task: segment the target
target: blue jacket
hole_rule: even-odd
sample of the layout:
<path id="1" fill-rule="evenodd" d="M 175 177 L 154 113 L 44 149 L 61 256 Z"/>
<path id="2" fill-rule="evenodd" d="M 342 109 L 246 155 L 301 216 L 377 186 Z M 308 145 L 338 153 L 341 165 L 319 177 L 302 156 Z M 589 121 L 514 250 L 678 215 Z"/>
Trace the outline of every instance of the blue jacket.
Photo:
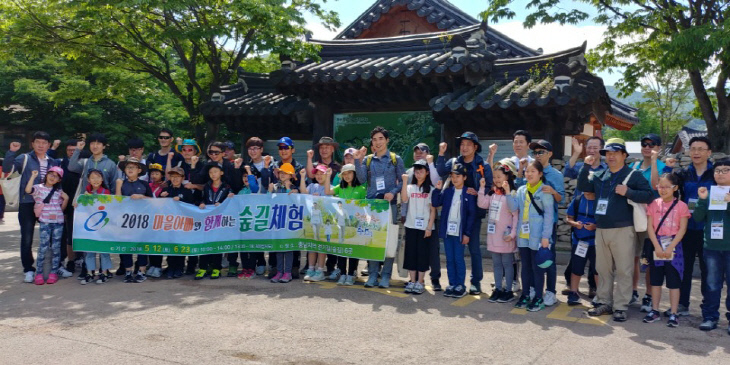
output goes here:
<path id="1" fill-rule="evenodd" d="M 486 182 L 486 191 L 490 190 L 493 183 L 492 170 L 489 164 L 485 162 L 481 156 L 475 155 L 471 163 L 465 163 L 462 156 L 452 158 L 447 161 L 444 156 L 438 156 L 435 165 L 438 173 L 444 181 L 448 178 L 453 165 L 456 162 L 462 163 L 466 167 L 469 174 L 465 182 L 465 188 L 472 188 L 477 191 L 480 189 L 480 179 L 484 178 Z M 485 218 L 487 209 L 477 208 L 477 213 L 479 218 Z"/>
<path id="2" fill-rule="evenodd" d="M 470 240 L 479 239 L 479 232 L 473 232 L 474 220 L 479 219 L 476 215 L 477 209 L 476 201 L 477 197 L 466 193 L 465 186 L 461 195 L 462 199 L 461 206 L 461 220 L 459 236 L 460 240 L 463 235 L 469 236 Z M 442 219 L 440 220 L 439 235 L 440 239 L 445 239 L 447 235 L 448 221 L 452 201 L 455 193 L 455 189 L 453 185 L 443 191 L 434 188 L 432 195 L 432 207 L 439 207 L 443 206 L 441 214 Z M 476 235 L 476 237 L 471 236 Z"/>
<path id="3" fill-rule="evenodd" d="M 543 193 L 540 188 L 534 196 L 534 204 L 530 204 L 528 219 L 530 230 L 529 239 L 520 238 L 521 227 L 524 220 L 523 217 L 524 206 L 527 195 L 527 186 L 522 186 L 517 190 L 517 194 L 511 195 L 508 200 L 508 205 L 511 211 L 518 212 L 517 243 L 517 247 L 528 247 L 533 250 L 538 250 L 543 238 L 549 239 L 552 244 L 554 206 L 555 204 L 552 194 Z M 535 204 L 543 210 L 542 217 L 535 208 Z"/>
<path id="4" fill-rule="evenodd" d="M 564 177 L 562 173 L 548 164 L 548 165 L 544 167 L 543 173 L 545 178 L 545 183 L 555 189 L 561 197 L 561 202 L 563 202 L 565 198 L 565 188 Z M 515 180 L 515 184 L 517 188 L 526 185 L 526 178 L 522 177 Z M 554 206 L 553 219 L 554 223 L 558 223 L 558 207 L 559 203 L 557 203 L 552 206 Z"/>
<path id="5" fill-rule="evenodd" d="M 19 203 L 33 203 L 35 202 L 31 194 L 25 194 L 25 188 L 31 176 L 32 171 L 40 171 L 40 162 L 34 151 L 23 154 L 17 155 L 17 152 L 8 151 L 3 162 L 2 172 L 9 173 L 14 165 L 14 171 L 17 171 L 21 176 L 20 188 Z M 58 161 L 47 155 L 48 166 L 49 170 L 51 167 L 58 166 Z M 43 183 L 39 174 L 34 181 L 34 185 Z M 24 170 L 23 168 L 23 164 L 27 156 L 27 162 Z"/>
<path id="6" fill-rule="evenodd" d="M 693 206 L 689 204 L 689 199 L 698 200 L 698 191 L 699 187 L 705 187 L 709 190 L 712 185 L 716 185 L 714 178 L 713 164 L 708 160 L 707 169 L 701 176 L 697 176 L 697 172 L 693 164 L 690 164 L 687 168 L 680 170 L 677 174 L 680 178 L 681 181 L 679 185 L 683 201 L 693 210 Z M 704 230 L 705 223 L 702 221 L 698 222 L 690 218 L 687 229 L 692 230 Z"/>

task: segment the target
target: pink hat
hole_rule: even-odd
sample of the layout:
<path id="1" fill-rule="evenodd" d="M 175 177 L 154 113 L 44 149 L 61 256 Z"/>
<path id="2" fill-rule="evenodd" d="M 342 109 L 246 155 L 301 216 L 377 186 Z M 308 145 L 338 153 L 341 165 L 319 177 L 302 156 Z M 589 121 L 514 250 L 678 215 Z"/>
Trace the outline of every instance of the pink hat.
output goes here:
<path id="1" fill-rule="evenodd" d="M 313 168 L 312 173 L 315 174 L 318 172 L 326 173 L 328 168 L 327 167 L 326 165 L 322 164 L 318 164 L 317 166 Z"/>
<path id="2" fill-rule="evenodd" d="M 356 151 L 356 149 L 351 147 L 351 148 L 346 149 L 344 153 L 344 155 L 348 155 L 349 154 L 354 156 L 354 155 Z"/>
<path id="3" fill-rule="evenodd" d="M 61 179 L 62 177 L 63 179 L 64 172 L 62 168 L 57 166 L 53 166 L 55 167 L 51 167 L 48 171 L 48 173 L 53 172 L 57 173 Z"/>

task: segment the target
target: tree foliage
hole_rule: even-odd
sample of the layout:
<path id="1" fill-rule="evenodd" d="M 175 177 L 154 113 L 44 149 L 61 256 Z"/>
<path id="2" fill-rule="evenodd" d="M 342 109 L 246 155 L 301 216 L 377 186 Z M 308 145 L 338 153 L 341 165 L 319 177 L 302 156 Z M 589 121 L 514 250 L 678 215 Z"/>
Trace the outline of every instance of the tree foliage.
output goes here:
<path id="1" fill-rule="evenodd" d="M 640 87 L 642 76 L 658 71 L 683 70 L 690 82 L 702 116 L 708 127 L 710 137 L 718 150 L 730 152 L 730 92 L 727 85 L 730 74 L 730 30 L 724 21 L 730 14 L 730 2 L 710 0 L 661 1 L 620 0 L 574 0 L 574 5 L 589 5 L 595 12 L 594 22 L 607 26 L 603 41 L 594 49 L 590 59 L 598 70 L 623 69 L 623 77 L 617 85 L 626 95 Z M 524 23 L 527 28 L 539 23 L 576 24 L 591 17 L 587 12 L 569 8 L 563 0 L 529 0 L 527 9 L 531 11 Z M 514 17 L 515 13 L 509 9 L 513 0 L 493 0 L 481 17 L 495 21 L 500 19 Z M 712 101 L 713 94 L 717 101 L 717 108 L 713 110 Z M 707 73 L 715 75 L 714 80 L 706 78 Z"/>

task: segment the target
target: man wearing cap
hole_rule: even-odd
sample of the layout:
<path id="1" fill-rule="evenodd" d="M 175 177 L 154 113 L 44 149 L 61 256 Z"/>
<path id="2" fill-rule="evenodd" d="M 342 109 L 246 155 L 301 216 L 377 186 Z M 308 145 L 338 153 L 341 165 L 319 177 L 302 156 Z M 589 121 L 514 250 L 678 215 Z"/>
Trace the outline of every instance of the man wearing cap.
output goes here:
<path id="1" fill-rule="evenodd" d="M 235 143 L 229 140 L 224 142 L 226 148 L 224 152 L 224 159 L 228 160 L 228 161 L 233 163 L 234 162 L 236 158 L 235 157 L 236 152 L 235 149 Z"/>
<path id="2" fill-rule="evenodd" d="M 459 145 L 460 155 L 447 161 L 444 155 L 448 145 L 443 141 L 439 146 L 439 155 L 437 159 L 436 166 L 438 172 L 442 180 L 446 180 L 455 163 L 461 163 L 467 170 L 467 178 L 465 182 L 466 193 L 474 196 L 478 196 L 479 182 L 481 178 L 485 179 L 487 192 L 491 187 L 493 182 L 491 166 L 478 154 L 483 149 L 476 134 L 472 132 L 468 131 L 455 139 Z M 469 295 L 477 295 L 481 293 L 481 281 L 483 277 L 483 270 L 480 237 L 482 219 L 486 216 L 486 209 L 478 208 L 474 223 L 472 226 L 473 232 L 469 235 L 476 238 L 469 241 L 469 249 L 471 260 L 471 285 L 469 289 Z"/>
<path id="3" fill-rule="evenodd" d="M 441 274 L 440 255 L 440 251 L 438 235 L 438 216 L 433 226 L 433 232 L 429 238 L 430 248 L 429 257 L 430 275 L 432 283 L 432 287 L 434 291 L 441 291 L 440 278 Z M 425 143 L 418 143 L 413 150 L 413 157 L 414 161 L 426 161 L 428 166 L 431 183 L 434 187 L 438 184 L 440 177 L 435 167 L 433 155 L 430 154 L 430 147 Z M 408 207 L 408 203 L 401 203 L 401 216 L 402 222 L 405 222 Z M 410 167 L 406 172 L 409 183 L 413 178 L 413 172 L 414 168 Z"/>
<path id="4" fill-rule="evenodd" d="M 594 161 L 590 168 L 593 173 L 603 170 L 607 168 L 607 164 L 601 160 L 600 150 L 604 147 L 605 143 L 603 139 L 594 135 L 586 140 L 585 145 L 586 156 L 594 156 Z M 583 166 L 585 162 L 578 162 L 578 159 L 584 148 L 584 144 L 581 144 L 579 140 L 575 138 L 572 138 L 572 147 L 573 152 L 564 170 L 565 177 L 572 179 L 577 179 L 580 170 Z"/>
<path id="5" fill-rule="evenodd" d="M 167 128 L 162 128 L 158 134 L 157 139 L 161 148 L 158 151 L 150 153 L 147 157 L 145 163 L 149 165 L 155 163 L 162 165 L 164 171 L 166 171 L 168 166 L 168 160 L 171 164 L 170 167 L 179 167 L 184 159 L 181 155 L 172 149 L 173 135 L 171 130 Z"/>
<path id="6" fill-rule="evenodd" d="M 397 195 L 402 189 L 402 176 L 405 172 L 404 163 L 401 157 L 390 151 L 388 147 L 389 139 L 389 131 L 379 126 L 373 129 L 370 134 L 372 146 L 374 153 L 366 156 L 367 148 L 363 146 L 355 155 L 356 176 L 361 184 L 367 183 L 367 199 L 385 199 L 391 203 L 392 223 L 396 224 L 397 210 Z M 385 258 L 378 286 L 384 288 L 389 288 L 394 258 Z M 378 278 L 380 261 L 368 261 L 368 268 L 369 277 L 365 285 L 369 287 L 374 287 Z"/>
<path id="7" fill-rule="evenodd" d="M 133 157 L 145 164 L 147 164 L 147 160 L 144 156 L 144 142 L 140 139 L 135 137 L 128 140 L 127 143 L 129 157 Z M 126 160 L 127 156 L 123 155 L 118 155 L 118 164 Z M 148 176 L 146 175 L 140 177 L 140 180 L 148 181 Z M 124 171 L 122 169 L 122 175 L 124 175 Z"/>
<path id="8" fill-rule="evenodd" d="M 202 186 L 196 186 L 191 183 L 192 177 L 198 174 L 200 169 L 202 168 L 202 163 L 199 163 L 201 150 L 197 143 L 194 139 L 182 139 L 178 138 L 178 143 L 175 148 L 175 151 L 181 155 L 183 159 L 179 167 L 182 168 L 184 173 L 183 178 L 183 184 L 188 189 L 196 189 L 196 198 L 197 196 L 197 192 L 202 190 Z M 166 172 L 169 173 L 174 166 L 170 163 Z"/>
<path id="9" fill-rule="evenodd" d="M 331 169 L 332 169 L 331 181 L 333 185 L 337 185 L 340 181 L 334 181 L 341 169 L 341 165 L 334 160 L 334 153 L 339 148 L 339 144 L 332 138 L 326 136 L 321 138 L 317 144 L 315 144 L 313 150 L 307 150 L 307 175 L 309 179 L 313 179 L 314 164 L 323 164 Z M 319 159 L 313 162 L 315 155 L 315 151 L 319 154 Z"/>
<path id="10" fill-rule="evenodd" d="M 594 162 L 594 156 L 587 156 L 578 178 L 578 188 L 582 191 L 596 193 L 596 204 L 595 215 L 597 228 L 595 241 L 596 253 L 596 269 L 600 279 L 598 285 L 597 295 L 594 301 L 599 305 L 589 311 L 589 315 L 594 316 L 613 314 L 614 321 L 624 322 L 627 318 L 626 312 L 632 297 L 632 284 L 634 268 L 635 244 L 635 234 L 633 216 L 633 208 L 628 202 L 627 198 L 637 203 L 650 203 L 655 197 L 648 182 L 640 174 L 632 173 L 626 184 L 623 183 L 632 170 L 624 164 L 628 155 L 623 139 L 613 138 L 608 141 L 601 153 L 606 159 L 608 169 L 595 173 L 589 179 L 590 167 Z"/>
<path id="11" fill-rule="evenodd" d="M 565 196 L 564 181 L 563 173 L 552 167 L 550 162 L 553 152 L 553 146 L 547 141 L 542 139 L 534 142 L 531 142 L 529 146 L 532 151 L 533 158 L 543 164 L 543 172 L 546 183 L 542 188 L 542 191 L 552 195 L 555 201 L 554 208 L 553 237 L 551 251 L 555 252 L 555 244 L 557 240 L 558 206 Z M 556 280 L 557 276 L 556 265 L 551 265 L 547 271 L 546 292 L 543 299 L 546 306 L 551 306 L 555 304 L 556 300 Z M 514 185 L 520 186 L 525 184 L 524 178 L 518 178 Z"/>

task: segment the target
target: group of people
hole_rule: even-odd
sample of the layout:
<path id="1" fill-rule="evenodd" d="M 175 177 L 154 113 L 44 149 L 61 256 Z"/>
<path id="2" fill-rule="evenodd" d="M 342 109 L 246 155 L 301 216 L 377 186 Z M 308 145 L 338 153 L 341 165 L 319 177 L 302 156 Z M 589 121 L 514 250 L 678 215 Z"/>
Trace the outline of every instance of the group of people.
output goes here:
<path id="1" fill-rule="evenodd" d="M 533 141 L 529 132 L 520 129 L 513 134 L 514 157 L 494 161 L 498 146 L 489 145 L 489 159 L 481 158 L 482 146 L 476 134 L 467 131 L 455 139 L 459 156 L 447 158 L 448 143 L 440 143 L 435 157 L 427 144 L 419 143 L 413 147 L 413 164 L 406 170 L 402 157 L 389 150 L 389 131 L 379 126 L 370 132 L 371 148 L 344 148 L 342 165 L 334 160 L 341 146 L 329 137 L 322 137 L 307 154 L 306 166 L 294 159 L 295 143 L 287 136 L 278 140 L 278 159 L 264 153 L 264 140 L 254 136 L 245 142 L 246 153 L 237 158 L 233 142 L 212 142 L 204 152 L 193 139 L 175 139 L 172 130 L 162 129 L 158 135 L 159 149 L 144 156 L 144 143 L 135 138 L 128 141 L 129 153 L 115 162 L 103 154 L 108 142 L 103 134 L 91 134 L 85 141 L 67 140 L 65 156 L 58 157 L 60 144 L 43 131 L 34 133 L 31 152 L 19 155 L 20 143 L 12 142 L 3 164 L 3 172 L 17 171 L 22 175 L 18 218 L 21 226 L 21 256 L 26 282 L 40 285 L 73 275 L 76 259 L 82 260 L 80 283 L 103 283 L 115 275 L 123 276 L 125 282 L 143 282 L 149 277 L 194 275 L 196 280 L 221 277 L 224 255 L 228 263 L 227 277 L 250 278 L 267 274 L 272 282 L 287 283 L 303 274 L 306 281 L 334 280 L 343 285 L 354 285 L 360 260 L 308 251 L 303 266 L 299 251 L 270 253 L 248 252 L 194 256 L 168 256 L 164 271 L 162 255 L 120 255 L 120 266 L 114 274 L 110 255 L 90 253 L 72 252 L 73 210 L 79 194 L 116 194 L 136 199 L 167 198 L 201 207 L 216 206 L 235 195 L 276 193 L 326 195 L 349 199 L 383 199 L 390 202 L 393 223 L 402 223 L 405 229 L 402 267 L 410 272 L 405 293 L 423 294 L 427 271 L 433 291 L 441 291 L 440 239 L 445 251 L 448 281 L 442 295 L 455 298 L 483 293 L 482 242 L 491 255 L 495 280 L 488 301 L 499 303 L 515 302 L 514 306 L 535 312 L 557 303 L 556 241 L 560 207 L 566 205 L 564 176 L 578 179 L 574 198 L 568 205 L 565 220 L 571 227 L 571 260 L 564 273 L 567 286 L 561 293 L 570 305 L 582 304 L 578 283 L 587 272 L 591 303 L 590 316 L 612 315 L 615 321 L 627 321 L 627 307 L 639 302 L 638 283 L 644 268 L 646 292 L 640 303 L 646 324 L 659 320 L 662 285 L 670 289 L 669 309 L 664 313 L 669 327 L 679 326 L 679 317 L 689 315 L 693 267 L 696 259 L 701 263 L 702 331 L 717 328 L 723 283 L 730 285 L 730 215 L 727 210 L 710 210 L 708 195 L 712 186 L 730 187 L 730 158 L 711 162 L 712 144 L 706 137 L 694 137 L 689 143 L 690 166 L 681 170 L 672 159 L 660 161 L 661 139 L 653 133 L 641 138 L 643 160 L 627 166 L 628 154 L 623 140 L 591 137 L 583 144 L 573 140 L 573 154 L 562 173 L 551 165 L 553 145 L 545 140 Z M 382 261 L 370 261 L 361 273 L 366 276 L 365 287 L 389 288 L 395 258 L 386 258 Z M 40 243 L 35 268 L 31 249 L 35 222 L 40 221 Z M 53 255 L 51 271 L 46 279 L 42 271 L 46 252 L 49 248 Z M 471 276 L 467 284 L 465 250 L 469 249 Z M 730 298 L 725 302 L 730 320 Z"/>

